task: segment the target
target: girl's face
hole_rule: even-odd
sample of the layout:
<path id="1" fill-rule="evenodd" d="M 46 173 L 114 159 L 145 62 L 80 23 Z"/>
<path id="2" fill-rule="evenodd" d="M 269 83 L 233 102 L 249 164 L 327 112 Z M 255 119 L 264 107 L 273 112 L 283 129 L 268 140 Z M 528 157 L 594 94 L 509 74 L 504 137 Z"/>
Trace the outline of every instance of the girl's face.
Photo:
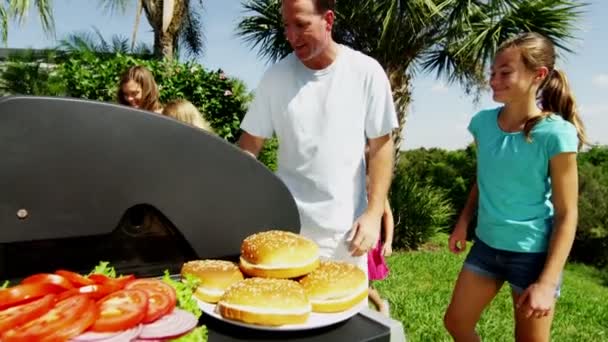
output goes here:
<path id="1" fill-rule="evenodd" d="M 140 85 L 136 82 L 132 80 L 130 80 L 122 85 L 122 91 L 125 101 L 132 107 L 136 108 L 140 108 L 141 104 L 142 96 L 142 89 Z"/>
<path id="2" fill-rule="evenodd" d="M 497 54 L 494 63 L 491 68 L 490 85 L 493 92 L 493 98 L 496 102 L 507 103 L 529 99 L 530 97 L 535 98 L 536 93 L 544 75 L 546 75 L 547 68 L 541 68 L 536 71 L 531 70 L 524 64 L 520 50 L 515 47 L 511 47 L 504 50 Z"/>

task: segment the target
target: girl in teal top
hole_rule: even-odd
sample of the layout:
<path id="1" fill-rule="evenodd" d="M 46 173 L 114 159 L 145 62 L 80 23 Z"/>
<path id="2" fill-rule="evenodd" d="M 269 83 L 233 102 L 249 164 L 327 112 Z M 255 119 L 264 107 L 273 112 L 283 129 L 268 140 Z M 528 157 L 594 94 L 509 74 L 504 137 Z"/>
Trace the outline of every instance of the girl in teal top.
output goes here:
<path id="1" fill-rule="evenodd" d="M 586 141 L 585 133 L 564 73 L 555 68 L 555 50 L 551 41 L 539 34 L 525 33 L 507 41 L 500 46 L 492 66 L 490 82 L 494 100 L 505 106 L 479 112 L 472 119 L 468 128 L 477 143 L 477 182 L 472 188 L 466 205 L 449 240 L 450 251 L 460 253 L 465 250 L 467 228 L 477 208 L 476 240 L 468 254 L 455 286 L 452 299 L 444 318 L 446 328 L 456 341 L 480 341 L 474 329 L 483 311 L 506 281 L 511 286 L 515 311 L 515 340 L 549 341 L 555 301 L 559 294 L 561 275 L 574 239 L 577 222 L 578 183 L 576 153 Z"/>

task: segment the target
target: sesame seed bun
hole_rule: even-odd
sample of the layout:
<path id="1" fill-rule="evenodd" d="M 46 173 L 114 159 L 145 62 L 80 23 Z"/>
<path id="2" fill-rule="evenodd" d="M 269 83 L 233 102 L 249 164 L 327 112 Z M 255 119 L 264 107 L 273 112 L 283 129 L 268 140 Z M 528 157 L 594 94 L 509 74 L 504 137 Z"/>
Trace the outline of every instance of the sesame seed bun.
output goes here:
<path id="1" fill-rule="evenodd" d="M 250 276 L 274 278 L 292 278 L 304 275 L 312 271 L 318 266 L 319 260 L 319 247 L 311 240 L 300 235 L 284 231 L 272 230 L 251 235 L 244 240 L 241 247 L 240 267 L 243 273 Z"/>
<path id="2" fill-rule="evenodd" d="M 299 281 L 305 290 L 312 305 L 313 312 L 322 312 L 327 313 L 345 311 L 355 306 L 368 296 L 368 288 L 367 277 L 363 270 L 352 264 L 336 261 L 322 261 L 316 269 L 301 279 Z"/>
<path id="3" fill-rule="evenodd" d="M 200 281 L 199 285 L 194 294 L 195 297 L 203 301 L 211 303 L 216 303 L 222 296 L 226 288 L 244 278 L 237 264 L 232 262 L 221 260 L 196 260 L 187 262 L 182 266 L 181 275 L 184 276 L 187 274 L 194 276 Z"/>
<path id="4" fill-rule="evenodd" d="M 284 279 L 260 278 L 249 278 L 234 284 L 227 289 L 217 305 L 219 312 L 224 318 L 240 321 L 251 324 L 274 326 L 289 324 L 300 324 L 306 322 L 311 312 L 311 306 L 304 290 L 300 284 L 292 280 Z"/>

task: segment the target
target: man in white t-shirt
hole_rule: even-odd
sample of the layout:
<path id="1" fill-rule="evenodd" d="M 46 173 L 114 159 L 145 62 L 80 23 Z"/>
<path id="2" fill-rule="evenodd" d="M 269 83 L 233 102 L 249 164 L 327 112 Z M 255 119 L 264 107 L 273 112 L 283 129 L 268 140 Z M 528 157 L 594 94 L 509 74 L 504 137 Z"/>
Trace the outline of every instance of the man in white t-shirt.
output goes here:
<path id="1" fill-rule="evenodd" d="M 336 43 L 331 36 L 335 16 L 333 11 L 336 0 L 282 0 L 282 13 L 286 36 L 294 52 L 268 70 L 256 90 L 254 99 L 241 125 L 243 132 L 238 143 L 241 148 L 255 156 L 259 153 L 265 140 L 276 134 L 279 142 L 277 175 L 282 179 L 294 197 L 300 213 L 301 233 L 317 242 L 321 249 L 321 257 L 348 261 L 356 264 L 367 272 L 367 253 L 378 242 L 382 214 L 392 174 L 393 146 L 391 132 L 398 126 L 389 82 L 383 69 L 377 61 L 348 47 Z M 364 157 L 366 143 L 369 144 L 369 198 L 366 192 L 366 167 Z"/>

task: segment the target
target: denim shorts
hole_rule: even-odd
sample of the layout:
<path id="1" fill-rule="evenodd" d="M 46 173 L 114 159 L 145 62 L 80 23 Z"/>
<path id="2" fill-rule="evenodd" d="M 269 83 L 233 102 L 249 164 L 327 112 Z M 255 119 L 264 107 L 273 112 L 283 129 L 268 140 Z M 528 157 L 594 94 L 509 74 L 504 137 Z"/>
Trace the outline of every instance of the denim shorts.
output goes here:
<path id="1" fill-rule="evenodd" d="M 547 256 L 545 252 L 539 253 L 515 252 L 496 249 L 486 244 L 477 238 L 464 262 L 464 268 L 480 275 L 508 282 L 514 292 L 520 294 L 532 284 L 536 282 L 543 270 Z M 556 289 L 556 297 L 560 296 L 561 278 Z"/>

